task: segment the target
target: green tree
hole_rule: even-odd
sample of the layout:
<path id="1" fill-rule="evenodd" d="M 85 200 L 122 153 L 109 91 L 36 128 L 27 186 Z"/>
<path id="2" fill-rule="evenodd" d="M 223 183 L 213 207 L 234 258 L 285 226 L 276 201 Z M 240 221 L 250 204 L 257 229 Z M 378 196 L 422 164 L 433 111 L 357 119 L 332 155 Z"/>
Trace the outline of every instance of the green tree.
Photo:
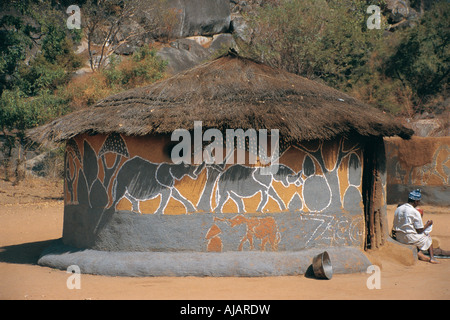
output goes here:
<path id="1" fill-rule="evenodd" d="M 401 81 L 405 87 L 410 87 L 414 93 L 414 101 L 418 109 L 430 98 L 438 94 L 445 92 L 449 82 L 450 64 L 450 3 L 446 1 L 441 1 L 425 13 L 417 26 L 406 30 L 400 35 L 401 41 L 397 48 L 395 53 L 387 60 L 385 74 L 390 77 Z"/>
<path id="2" fill-rule="evenodd" d="M 40 125 L 59 115 L 67 112 L 67 101 L 56 94 L 58 87 L 67 83 L 70 73 L 81 64 L 81 60 L 73 53 L 72 44 L 72 36 L 66 29 L 58 11 L 52 7 L 51 1 L 30 1 L 23 2 L 12 1 L 8 4 L 2 3 L 0 7 L 9 9 L 13 14 L 3 16 L 0 20 L 0 129 L 6 139 L 2 146 L 4 157 L 3 164 L 7 178 L 11 154 L 15 147 L 19 147 L 19 154 L 18 165 L 23 161 L 23 152 L 22 148 L 25 144 L 25 130 Z"/>
<path id="3" fill-rule="evenodd" d="M 67 102 L 47 90 L 41 90 L 37 96 L 29 97 L 17 88 L 13 90 L 4 90 L 0 98 L 0 128 L 6 140 L 1 149 L 4 155 L 3 166 L 5 170 L 5 179 L 8 180 L 8 171 L 13 148 L 19 146 L 19 156 L 16 169 L 23 163 L 24 159 L 22 147 L 26 144 L 26 130 L 43 124 L 67 112 Z M 17 177 L 17 182 L 24 177 Z"/>
<path id="4" fill-rule="evenodd" d="M 16 17 L 9 15 L 5 15 L 0 20 L 0 95 L 4 89 L 11 89 L 14 85 L 18 77 L 17 72 L 20 66 L 26 58 L 26 52 L 31 48 L 33 43 L 31 33 L 36 30 L 31 26 L 24 23 L 20 17 Z"/>
<path id="5" fill-rule="evenodd" d="M 252 32 L 249 43 L 239 43 L 245 54 L 263 61 L 273 66 L 313 79 L 321 79 L 330 85 L 340 88 L 347 88 L 365 71 L 364 67 L 368 61 L 371 53 L 382 39 L 383 30 L 367 30 L 366 22 L 369 17 L 366 12 L 369 2 L 360 0 L 348 0 L 344 1 L 332 0 L 289 0 L 264 6 L 254 15 L 247 17 Z M 370 1 L 370 4 L 383 4 L 382 1 Z"/>
<path id="6" fill-rule="evenodd" d="M 73 51 L 73 47 L 72 34 L 67 34 L 66 28 L 65 28 L 55 23 L 46 26 L 47 31 L 43 40 L 42 45 L 42 54 L 46 61 L 50 63 L 58 65 L 69 71 L 72 71 L 80 67 L 82 63 L 79 57 L 77 57 Z M 73 36 L 74 37 L 78 36 L 75 33 Z"/>
<path id="7" fill-rule="evenodd" d="M 125 1 L 121 0 L 86 0 L 86 3 L 81 8 L 85 26 L 84 31 L 88 44 L 89 60 L 92 71 L 97 71 L 103 69 L 107 64 L 108 59 L 118 48 L 134 39 L 145 34 L 161 40 L 167 39 L 172 35 L 173 29 L 178 21 L 176 9 L 170 9 L 167 4 L 168 0 L 154 0 L 150 1 L 130 0 Z M 134 26 L 133 30 L 123 33 L 126 24 Z M 138 19 L 140 27 L 136 27 L 134 19 Z"/>

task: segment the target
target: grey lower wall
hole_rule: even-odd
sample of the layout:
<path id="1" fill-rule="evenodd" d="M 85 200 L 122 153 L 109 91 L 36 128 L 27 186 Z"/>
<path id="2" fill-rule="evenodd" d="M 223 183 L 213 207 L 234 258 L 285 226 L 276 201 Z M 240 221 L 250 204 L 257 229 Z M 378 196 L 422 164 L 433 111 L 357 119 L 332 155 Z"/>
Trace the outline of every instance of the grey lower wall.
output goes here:
<path id="1" fill-rule="evenodd" d="M 361 214 L 329 213 L 313 213 L 291 212 L 276 213 L 262 216 L 257 214 L 213 214 L 209 213 L 177 216 L 163 215 L 143 215 L 128 211 L 115 212 L 111 210 L 98 210 L 72 205 L 65 208 L 63 239 L 65 244 L 74 247 L 110 251 L 158 251 L 171 252 L 192 251 L 201 252 L 214 251 L 218 252 L 241 251 L 296 251 L 312 248 L 317 248 L 335 246 L 350 246 L 358 248 L 363 247 L 364 222 Z M 212 241 L 214 245 L 214 250 L 210 250 Z M 265 248 L 260 248 L 263 243 Z"/>

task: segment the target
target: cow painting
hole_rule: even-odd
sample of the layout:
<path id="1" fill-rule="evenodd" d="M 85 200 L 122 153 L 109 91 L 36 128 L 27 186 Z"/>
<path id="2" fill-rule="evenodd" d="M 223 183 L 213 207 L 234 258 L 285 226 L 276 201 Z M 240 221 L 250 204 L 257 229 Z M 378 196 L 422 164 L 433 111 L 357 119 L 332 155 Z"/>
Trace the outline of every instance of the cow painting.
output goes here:
<path id="1" fill-rule="evenodd" d="M 162 163 L 156 164 L 139 157 L 134 157 L 124 163 L 120 169 L 114 182 L 112 193 L 113 197 L 113 205 L 115 209 L 121 199 L 126 198 L 132 203 L 132 211 L 140 213 L 139 202 L 149 200 L 161 196 L 160 204 L 155 214 L 164 214 L 164 211 L 171 197 L 180 202 L 184 205 L 188 213 L 192 213 L 197 210 L 190 201 L 180 194 L 178 190 L 174 187 L 176 181 L 188 176 L 195 180 L 203 169 L 205 165 L 195 166 L 182 163 L 178 164 Z"/>
<path id="2" fill-rule="evenodd" d="M 250 251 L 255 249 L 255 240 L 260 240 L 260 251 L 266 251 L 266 245 L 269 244 L 269 248 L 273 251 L 278 251 L 278 245 L 281 239 L 281 235 L 274 217 L 266 217 L 262 218 L 256 217 L 246 217 L 242 215 L 237 215 L 234 217 L 229 219 L 225 218 L 215 218 L 214 221 L 222 221 L 227 223 L 233 228 L 240 225 L 244 225 L 246 228 L 245 234 L 241 240 L 237 250 L 242 251 L 245 243 L 248 242 Z"/>
<path id="3" fill-rule="evenodd" d="M 267 170 L 263 167 L 247 167 L 239 164 L 231 166 L 224 172 L 220 176 L 217 183 L 216 200 L 217 205 L 215 209 L 215 213 L 221 213 L 224 205 L 230 197 L 235 202 L 238 208 L 238 212 L 245 213 L 245 208 L 242 198 L 248 198 L 253 196 L 260 192 L 261 194 L 261 199 L 256 212 L 261 212 L 269 200 L 269 196 L 277 202 L 281 210 L 286 210 L 286 206 L 275 190 L 272 185 L 273 180 L 281 183 L 286 187 L 292 184 L 299 186 L 304 182 L 301 177 L 302 171 L 297 173 L 285 165 L 280 164 L 276 173 L 272 174 L 266 174 Z"/>

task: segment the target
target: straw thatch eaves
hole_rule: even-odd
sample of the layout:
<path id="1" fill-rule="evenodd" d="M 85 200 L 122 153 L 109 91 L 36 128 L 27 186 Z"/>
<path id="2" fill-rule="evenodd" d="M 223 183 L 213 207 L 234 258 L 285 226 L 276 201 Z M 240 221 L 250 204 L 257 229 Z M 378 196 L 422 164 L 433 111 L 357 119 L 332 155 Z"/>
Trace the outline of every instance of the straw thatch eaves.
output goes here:
<path id="1" fill-rule="evenodd" d="M 203 128 L 234 129 L 279 129 L 284 143 L 317 139 L 328 140 L 340 135 L 346 136 L 354 134 L 365 136 L 398 136 L 409 139 L 413 132 L 399 124 L 389 116 L 343 93 L 329 87 L 293 74 L 264 65 L 232 54 L 229 54 L 149 86 L 133 89 L 101 100 L 95 106 L 70 114 L 29 132 L 29 137 L 38 142 L 67 140 L 81 133 L 100 133 L 105 134 L 116 132 L 127 135 L 170 134 L 177 128 L 193 130 L 194 121 L 203 121 Z"/>

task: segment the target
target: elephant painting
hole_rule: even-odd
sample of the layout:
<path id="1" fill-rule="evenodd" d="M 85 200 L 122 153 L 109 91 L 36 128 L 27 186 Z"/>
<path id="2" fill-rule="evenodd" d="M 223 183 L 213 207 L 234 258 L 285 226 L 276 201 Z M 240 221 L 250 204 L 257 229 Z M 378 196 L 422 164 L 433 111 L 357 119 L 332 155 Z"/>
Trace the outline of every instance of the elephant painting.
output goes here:
<path id="1" fill-rule="evenodd" d="M 196 209 L 192 203 L 178 192 L 174 185 L 176 180 L 181 180 L 185 175 L 197 180 L 198 175 L 203 169 L 205 164 L 197 166 L 188 165 L 183 163 L 178 164 L 160 163 L 159 164 L 153 163 L 140 157 L 134 157 L 123 164 L 118 173 L 113 186 L 113 206 L 115 207 L 122 198 L 127 198 L 132 204 L 132 210 L 140 213 L 139 202 L 149 200 L 155 198 L 160 195 L 161 199 L 160 205 L 156 213 L 162 215 L 171 197 L 181 202 L 186 208 L 188 213 L 194 213 Z"/>
<path id="2" fill-rule="evenodd" d="M 292 184 L 299 186 L 304 182 L 301 177 L 302 171 L 297 173 L 288 167 L 281 164 L 278 168 L 277 172 L 271 175 L 262 173 L 263 167 L 248 167 L 241 165 L 234 165 L 230 167 L 219 177 L 218 182 L 216 200 L 218 204 L 215 209 L 215 213 L 220 213 L 224 204 L 231 198 L 238 205 L 238 212 L 242 213 L 245 212 L 244 204 L 242 198 L 252 197 L 259 192 L 261 193 L 261 200 L 256 211 L 261 212 L 267 203 L 270 196 L 277 202 L 281 210 L 285 210 L 286 206 L 275 190 L 272 185 L 272 181 L 280 182 L 286 187 Z"/>

